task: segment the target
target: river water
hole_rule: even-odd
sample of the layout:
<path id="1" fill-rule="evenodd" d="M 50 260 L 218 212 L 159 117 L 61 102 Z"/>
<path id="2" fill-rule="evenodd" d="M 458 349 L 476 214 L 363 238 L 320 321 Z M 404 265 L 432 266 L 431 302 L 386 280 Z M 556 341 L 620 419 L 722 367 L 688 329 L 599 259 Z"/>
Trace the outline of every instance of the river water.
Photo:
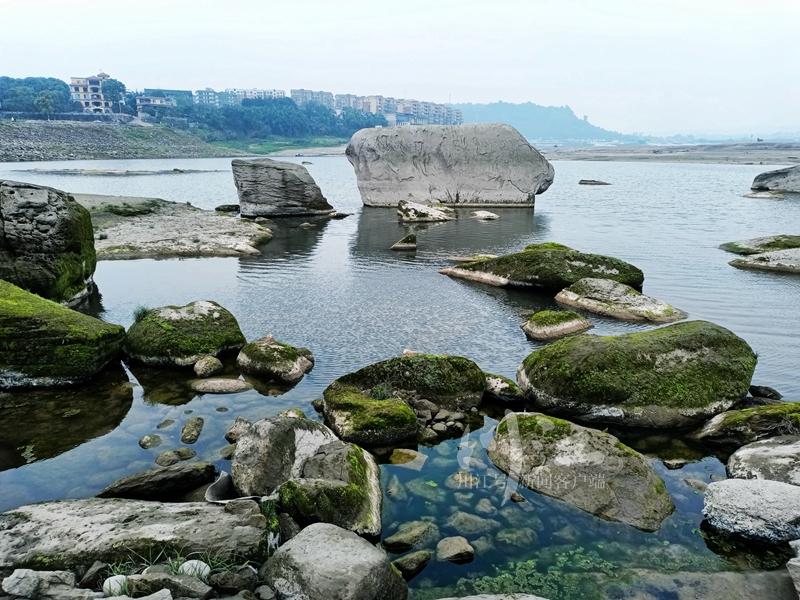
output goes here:
<path id="1" fill-rule="evenodd" d="M 545 294 L 490 288 L 451 279 L 438 273 L 449 255 L 510 252 L 534 242 L 557 241 L 581 250 L 616 256 L 639 266 L 646 275 L 644 291 L 685 311 L 691 319 L 708 319 L 729 328 L 748 341 L 760 356 L 754 382 L 774 386 L 789 400 L 800 400 L 800 277 L 738 270 L 726 264 L 734 257 L 716 248 L 722 242 L 765 235 L 800 232 L 800 199 L 744 199 L 753 177 L 773 166 L 558 161 L 554 186 L 537 198 L 536 209 L 497 209 L 500 220 L 484 222 L 466 218 L 419 228 L 417 253 L 395 253 L 387 248 L 407 232 L 391 210 L 362 208 L 352 169 L 344 157 L 313 157 L 308 168 L 333 206 L 354 216 L 299 229 L 297 222 L 281 224 L 261 256 L 242 258 L 114 261 L 100 262 L 95 276 L 102 298 L 95 310 L 103 319 L 129 326 L 135 309 L 211 298 L 234 313 L 248 339 L 269 335 L 313 350 L 317 367 L 290 391 L 262 389 L 234 395 L 196 396 L 186 390 L 184 376 L 132 366 L 79 391 L 21 394 L 0 413 L 0 511 L 39 500 L 90 496 L 121 476 L 152 467 L 156 453 L 179 445 L 180 425 L 191 415 L 205 417 L 204 433 L 194 447 L 199 457 L 229 467 L 218 455 L 226 428 L 236 416 L 258 419 L 296 405 L 314 415 L 310 404 L 334 378 L 372 362 L 399 354 L 404 349 L 466 355 L 486 370 L 512 377 L 522 359 L 537 348 L 519 329 L 527 314 L 555 303 Z M 551 598 L 610 596 L 608 581 L 620 577 L 621 587 L 639 585 L 638 568 L 668 572 L 752 569 L 773 566 L 768 558 L 717 545 L 700 531 L 702 496 L 683 480 L 724 477 L 724 464 L 707 452 L 688 449 L 672 436 L 623 438 L 649 455 L 678 507 L 657 533 L 644 533 L 624 525 L 609 523 L 524 489 L 526 504 L 501 505 L 502 489 L 485 485 L 466 498 L 443 485 L 469 447 L 480 472 L 492 474 L 484 448 L 498 414 L 486 414 L 468 438 L 419 449 L 429 458 L 419 472 L 392 465 L 382 466 L 384 489 L 401 481 L 402 493 L 384 497 L 384 535 L 392 534 L 397 524 L 424 516 L 436 521 L 444 535 L 454 533 L 446 523 L 454 509 L 473 513 L 480 498 L 488 499 L 489 530 L 471 535 L 482 549 L 468 566 L 433 562 L 410 583 L 418 598 L 435 598 L 453 591 L 532 591 Z M 0 163 L 0 178 L 33 182 L 75 192 L 161 197 L 206 208 L 237 201 L 228 159 Z M 32 170 L 81 167 L 147 170 L 202 169 L 208 172 L 127 177 L 52 175 Z M 645 328 L 592 316 L 597 334 L 616 334 Z M 679 470 L 667 470 L 659 459 L 689 452 L 696 460 Z M 165 439 L 161 447 L 143 451 L 136 441 L 156 431 Z M 611 186 L 578 186 L 581 178 L 610 181 Z M 176 421 L 170 428 L 156 429 L 167 418 Z"/>

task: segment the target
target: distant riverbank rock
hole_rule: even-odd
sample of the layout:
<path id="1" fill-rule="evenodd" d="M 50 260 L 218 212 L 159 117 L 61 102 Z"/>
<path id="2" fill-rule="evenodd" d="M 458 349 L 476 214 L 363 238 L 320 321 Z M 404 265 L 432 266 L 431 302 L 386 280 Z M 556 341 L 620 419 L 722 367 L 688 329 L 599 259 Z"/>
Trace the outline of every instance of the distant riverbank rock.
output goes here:
<path id="1" fill-rule="evenodd" d="M 532 339 L 538 341 L 547 341 L 586 331 L 593 326 L 590 322 L 578 314 L 571 311 L 542 310 L 535 313 L 522 325 L 523 331 Z"/>
<path id="2" fill-rule="evenodd" d="M 134 324 L 129 328 L 124 347 L 127 354 L 132 358 L 146 364 L 157 365 L 192 366 L 205 355 L 217 356 L 223 353 L 240 349 L 246 341 L 234 316 L 214 301 L 197 301 L 183 306 L 168 306 L 146 310 L 140 314 Z"/>
<path id="3" fill-rule="evenodd" d="M 675 508 L 663 481 L 656 474 L 642 455 L 621 443 L 615 436 L 598 430 L 582 427 L 564 420 L 535 413 L 512 413 L 503 418 L 488 449 L 489 457 L 496 466 L 516 479 L 523 485 L 541 493 L 560 499 L 604 519 L 626 523 L 647 531 L 655 531 Z"/>
<path id="4" fill-rule="evenodd" d="M 75 384 L 89 379 L 118 357 L 125 334 L 121 326 L 106 323 L 40 297 L 0 279 L 0 389 L 37 386 L 55 386 Z"/>
<path id="5" fill-rule="evenodd" d="M 307 527 L 277 550 L 261 570 L 262 579 L 276 592 L 279 599 L 326 600 L 406 600 L 408 592 L 406 584 L 398 572 L 393 569 L 386 553 L 353 533 L 333 525 L 318 523 Z"/>
<path id="6" fill-rule="evenodd" d="M 745 240 L 725 243 L 719 246 L 721 249 L 732 253 L 744 255 L 751 255 L 780 250 L 800 248 L 800 235 L 783 235 L 767 236 Z"/>
<path id="7" fill-rule="evenodd" d="M 0 278 L 47 298 L 72 305 L 82 302 L 94 288 L 92 279 L 96 264 L 92 223 L 88 212 L 66 193 L 52 188 L 25 183 L 0 180 Z"/>
<path id="8" fill-rule="evenodd" d="M 631 426 L 663 428 L 688 426 L 726 410 L 747 393 L 756 363 L 756 356 L 748 344 L 727 329 L 705 321 L 692 321 L 666 326 L 658 329 L 615 336 L 577 335 L 557 341 L 529 355 L 517 372 L 518 383 L 540 407 L 556 414 L 574 417 L 583 421 Z"/>
<path id="9" fill-rule="evenodd" d="M 418 429 L 417 416 L 408 403 L 425 400 L 433 412 L 441 408 L 457 411 L 467 410 L 478 405 L 486 388 L 486 379 L 479 367 L 471 360 L 456 356 L 415 354 L 382 361 L 341 377 L 328 386 L 323 395 L 323 414 L 326 422 L 340 438 L 365 446 L 381 446 L 415 438 Z"/>
<path id="10" fill-rule="evenodd" d="M 418 222 L 437 222 L 453 220 L 455 218 L 453 210 L 442 205 L 429 205 L 402 200 L 397 205 L 397 213 L 401 222 L 413 223 Z"/>
<path id="11" fill-rule="evenodd" d="M 727 472 L 730 477 L 749 479 L 765 479 L 783 482 L 794 485 L 800 485 L 800 435 L 787 435 L 766 439 L 748 444 L 738 449 L 729 459 L 727 465 Z"/>
<path id="12" fill-rule="evenodd" d="M 591 179 L 582 179 L 578 181 L 579 185 L 594 186 L 603 186 L 610 185 L 610 183 L 604 181 Z"/>
<path id="13" fill-rule="evenodd" d="M 533 206 L 536 194 L 544 193 L 553 182 L 554 172 L 552 165 L 511 126 L 499 124 L 470 124 L 455 126 L 429 125 L 360 130 L 353 135 L 346 149 L 346 156 L 354 168 L 362 200 L 366 206 L 396 206 L 400 200 L 422 203 L 440 203 L 462 206 Z"/>
<path id="14" fill-rule="evenodd" d="M 271 335 L 243 345 L 237 359 L 237 364 L 243 373 L 257 377 L 292 384 L 297 383 L 308 372 L 314 367 L 314 355 L 306 348 L 299 348 L 277 341 Z"/>
<path id="15" fill-rule="evenodd" d="M 336 211 L 327 201 L 319 188 L 304 166 L 293 163 L 261 158 L 259 159 L 233 159 L 232 164 L 233 175 L 239 197 L 241 217 L 284 217 L 318 215 L 330 215 Z"/>
<path id="16" fill-rule="evenodd" d="M 98 260 L 121 260 L 147 258 L 240 256 L 259 255 L 259 247 L 272 239 L 272 232 L 254 221 L 198 208 L 187 203 L 172 202 L 156 198 L 98 195 L 94 194 L 74 194 L 75 200 L 89 211 L 95 231 L 95 246 Z"/>
<path id="17" fill-rule="evenodd" d="M 706 443 L 720 445 L 726 447 L 738 447 L 749 443 L 779 435 L 800 435 L 800 402 L 779 402 L 774 404 L 724 412 L 711 419 L 695 434 L 696 438 Z"/>
<path id="18" fill-rule="evenodd" d="M 800 193 L 800 165 L 789 167 L 771 171 L 760 174 L 756 176 L 750 188 L 755 191 L 780 191 L 785 192 Z"/>
<path id="19" fill-rule="evenodd" d="M 605 316 L 630 321 L 643 321 L 657 323 L 666 323 L 684 319 L 685 313 L 664 302 L 643 294 L 629 286 L 609 279 L 593 278 L 584 278 L 561 291 L 555 298 L 557 302 Z"/>
<path id="20" fill-rule="evenodd" d="M 248 501 L 246 507 L 230 508 L 208 503 L 167 503 L 133 500 L 96 498 L 48 502 L 26 506 L 0 514 L 0 569 L 46 565 L 50 568 L 68 568 L 101 560 L 109 563 L 131 559 L 130 549 L 167 546 L 178 549 L 187 554 L 208 552 L 211 547 L 219 558 L 263 560 L 263 540 L 266 529 L 266 518 L 261 514 L 257 503 Z"/>
<path id="21" fill-rule="evenodd" d="M 770 543 L 784 543 L 800 538 L 800 486 L 775 481 L 756 479 L 730 479 L 709 484 L 704 497 L 704 515 L 709 525 L 720 532 L 745 538 Z"/>
<path id="22" fill-rule="evenodd" d="M 547 290 L 558 291 L 584 278 L 591 277 L 600 277 L 620 282 L 640 290 L 644 280 L 644 274 L 636 267 L 619 259 L 599 255 L 584 253 L 556 243 L 541 243 L 527 246 L 523 251 L 491 259 L 487 259 L 443 269 L 439 272 L 450 276 L 501 287 L 511 286 L 540 288 Z"/>
<path id="23" fill-rule="evenodd" d="M 735 259 L 729 262 L 730 265 L 741 269 L 746 269 L 761 270 L 794 273 L 800 273 L 800 248 L 793 248 L 791 249 L 781 250 L 762 253 Z"/>

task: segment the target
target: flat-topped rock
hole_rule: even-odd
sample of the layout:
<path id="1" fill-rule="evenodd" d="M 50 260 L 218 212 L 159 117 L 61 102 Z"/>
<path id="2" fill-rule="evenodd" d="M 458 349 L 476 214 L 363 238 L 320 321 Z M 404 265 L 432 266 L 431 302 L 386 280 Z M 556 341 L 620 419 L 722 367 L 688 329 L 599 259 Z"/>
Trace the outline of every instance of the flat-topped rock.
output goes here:
<path id="1" fill-rule="evenodd" d="M 766 439 L 748 444 L 740 448 L 730 456 L 727 465 L 727 472 L 730 477 L 746 479 L 767 479 L 796 485 L 800 485 L 800 435 L 787 435 Z"/>
<path id="2" fill-rule="evenodd" d="M 733 253 L 743 255 L 750 255 L 779 250 L 796 248 L 800 248 L 800 235 L 782 235 L 767 236 L 725 243 L 720 245 L 720 249 Z"/>
<path id="3" fill-rule="evenodd" d="M 568 335 L 585 331 L 593 327 L 590 322 L 578 314 L 570 311 L 564 311 L 542 310 L 535 313 L 521 326 L 527 336 L 536 341 L 546 341 L 564 337 Z"/>
<path id="4" fill-rule="evenodd" d="M 433 205 L 401 200 L 397 205 L 397 214 L 401 222 L 436 222 L 449 221 L 455 219 L 454 211 L 451 209 L 442 205 Z"/>
<path id="5" fill-rule="evenodd" d="M 264 158 L 258 159 L 233 159 L 232 164 L 233 175 L 239 197 L 241 217 L 282 217 L 320 215 L 329 215 L 335 212 L 334 208 L 327 202 L 320 189 L 305 167 L 301 165 Z"/>
<path id="6" fill-rule="evenodd" d="M 744 269 L 760 270 L 793 273 L 800 273 L 800 248 L 793 248 L 789 249 L 768 252 L 747 256 L 730 261 L 729 264 L 737 268 Z"/>
<path id="7" fill-rule="evenodd" d="M 638 268 L 626 262 L 616 258 L 581 252 L 557 243 L 541 243 L 527 246 L 520 252 L 443 269 L 439 272 L 449 276 L 500 287 L 528 287 L 557 291 L 569 286 L 584 278 L 593 277 L 611 279 L 641 290 L 645 275 Z"/>
<path id="8" fill-rule="evenodd" d="M 511 126 L 500 124 L 469 124 L 454 126 L 429 125 L 360 130 L 353 135 L 346 149 L 346 155 L 354 168 L 362 200 L 366 206 L 396 206 L 400 200 L 424 203 L 439 202 L 450 205 L 483 207 L 496 206 L 533 206 L 537 195 L 547 190 L 554 178 L 553 166 Z"/>
<path id="9" fill-rule="evenodd" d="M 686 317 L 685 313 L 664 302 L 646 295 L 631 287 L 622 283 L 603 278 L 584 278 L 558 293 L 555 299 L 560 303 L 605 316 L 628 321 L 643 321 L 657 323 L 665 323 L 677 321 Z"/>
<path id="10" fill-rule="evenodd" d="M 102 498 L 124 498 L 140 500 L 176 501 L 189 492 L 205 484 L 213 482 L 215 475 L 215 469 L 212 464 L 205 462 L 183 462 L 168 467 L 154 469 L 125 477 L 114 482 L 97 495 Z"/>
<path id="11" fill-rule="evenodd" d="M 76 304 L 82 302 L 94 288 L 93 277 L 96 261 L 92 223 L 89 213 L 68 194 L 52 188 L 0 179 L 0 278 L 42 296 L 61 303 Z"/>
<path id="12" fill-rule="evenodd" d="M 755 191 L 776 191 L 800 193 L 800 164 L 794 166 L 762 173 L 756 176 L 750 188 Z"/>

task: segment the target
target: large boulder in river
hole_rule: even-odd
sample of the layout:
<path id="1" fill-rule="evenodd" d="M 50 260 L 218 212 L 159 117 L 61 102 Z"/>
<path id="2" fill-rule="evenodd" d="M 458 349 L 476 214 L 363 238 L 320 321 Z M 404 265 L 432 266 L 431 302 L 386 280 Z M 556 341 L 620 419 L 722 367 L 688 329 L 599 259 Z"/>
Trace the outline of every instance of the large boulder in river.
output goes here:
<path id="1" fill-rule="evenodd" d="M 488 455 L 495 465 L 525 486 L 542 493 L 562 500 L 604 519 L 623 522 L 644 530 L 655 531 L 666 517 L 675 509 L 664 483 L 641 454 L 622 444 L 616 437 L 604 432 L 579 426 L 565 420 L 534 413 L 512 413 L 503 418 L 488 449 Z"/>
<path id="2" fill-rule="evenodd" d="M 727 534 L 770 543 L 784 543 L 800 538 L 800 486 L 775 481 L 758 479 L 730 479 L 709 484 L 705 492 L 703 513 L 708 524 L 715 529 Z"/>
<path id="3" fill-rule="evenodd" d="M 0 278 L 47 298 L 63 303 L 76 304 L 84 300 L 94 288 L 92 280 L 96 264 L 93 227 L 89 213 L 69 195 L 56 189 L 31 184 L 0 180 Z"/>
<path id="4" fill-rule="evenodd" d="M 763 173 L 756 176 L 750 188 L 755 191 L 778 191 L 800 193 L 800 165 L 793 166 Z"/>
<path id="5" fill-rule="evenodd" d="M 119 356 L 121 346 L 125 333 L 121 326 L 103 322 L 26 291 L 5 281 L 0 280 L 0 389 L 36 386 L 54 386 L 75 384 L 90 378 Z"/>
<path id="6" fill-rule="evenodd" d="M 688 426 L 724 411 L 746 395 L 756 363 L 756 355 L 747 343 L 725 328 L 705 321 L 690 321 L 666 326 L 658 329 L 616 336 L 599 336 L 584 334 L 557 341 L 529 355 L 517 372 L 518 383 L 540 407 L 555 414 L 574 417 L 583 421 L 616 424 L 627 426 L 665 428 Z"/>
<path id="7" fill-rule="evenodd" d="M 278 600 L 406 600 L 408 593 L 406 583 L 397 571 L 393 568 L 385 552 L 351 532 L 329 524 L 318 523 L 307 527 L 277 550 L 262 568 L 261 575 L 266 584 L 276 592 Z"/>
<path id="8" fill-rule="evenodd" d="M 323 393 L 323 414 L 326 422 L 340 438 L 365 446 L 388 445 L 415 437 L 417 432 L 417 418 L 409 403 L 424 399 L 436 407 L 462 412 L 478 405 L 486 388 L 486 376 L 472 360 L 457 356 L 416 354 L 382 361 L 341 377 L 332 383 Z"/>
<path id="9" fill-rule="evenodd" d="M 512 286 L 540 288 L 551 291 L 558 291 L 586 277 L 599 277 L 620 282 L 640 290 L 644 280 L 643 271 L 624 261 L 612 257 L 583 253 L 558 243 L 542 243 L 527 246 L 523 251 L 494 258 L 477 261 L 443 269 L 439 272 L 453 277 L 465 279 L 500 287 Z"/>
<path id="10" fill-rule="evenodd" d="M 240 349 L 246 341 L 234 316 L 214 301 L 197 301 L 183 306 L 168 306 L 146 310 L 139 313 L 133 325 L 129 328 L 125 342 L 124 349 L 131 358 L 150 365 L 192 366 L 201 358 L 207 355 L 217 356 L 224 353 Z"/>
<path id="11" fill-rule="evenodd" d="M 50 502 L 25 506 L 0 514 L 0 570 L 19 567 L 69 568 L 99 560 L 110 563 L 130 560 L 132 551 L 141 551 L 152 547 L 169 548 L 188 554 L 212 551 L 220 558 L 263 561 L 266 546 L 267 522 L 255 501 L 239 501 L 224 506 L 207 503 L 166 503 L 119 499 L 82 499 Z"/>
<path id="12" fill-rule="evenodd" d="M 783 435 L 800 435 L 800 402 L 777 402 L 779 403 L 723 412 L 711 419 L 695 434 L 696 438 L 705 443 L 718 445 L 728 448 L 736 448 L 760 440 Z"/>
<path id="13" fill-rule="evenodd" d="M 241 217 L 281 217 L 327 215 L 336 212 L 323 196 L 322 192 L 304 166 L 293 163 L 262 158 L 258 159 L 233 159 L 232 169 L 241 207 Z"/>
<path id="14" fill-rule="evenodd" d="M 543 193 L 554 182 L 553 166 L 511 126 L 500 124 L 470 124 L 457 126 L 427 125 L 377 129 L 362 129 L 354 134 L 346 150 L 346 156 L 354 167 L 362 200 L 366 206 L 395 206 L 402 200 L 425 204 L 440 203 L 462 206 L 533 206 L 536 194 Z"/>

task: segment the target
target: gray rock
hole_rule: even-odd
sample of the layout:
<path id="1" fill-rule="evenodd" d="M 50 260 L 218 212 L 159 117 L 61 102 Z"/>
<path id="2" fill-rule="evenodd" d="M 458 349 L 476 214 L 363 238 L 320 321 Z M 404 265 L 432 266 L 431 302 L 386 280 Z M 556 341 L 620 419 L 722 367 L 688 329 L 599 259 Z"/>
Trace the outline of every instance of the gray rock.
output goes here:
<path id="1" fill-rule="evenodd" d="M 78 587 L 92 589 L 97 587 L 99 580 L 103 573 L 105 573 L 108 568 L 107 564 L 101 561 L 94 561 L 90 567 L 86 571 L 81 578 L 78 584 Z"/>
<path id="2" fill-rule="evenodd" d="M 188 463 L 184 462 L 162 468 L 155 469 L 135 474 L 116 481 L 99 493 L 97 497 L 106 498 L 123 498 L 143 500 L 170 501 L 176 501 L 182 496 L 197 488 L 214 480 L 215 476 L 215 468 L 212 464 L 205 462 L 196 462 Z"/>
<path id="3" fill-rule="evenodd" d="M 693 434 L 695 438 L 705 443 L 716 444 L 724 447 L 735 448 L 757 441 L 777 436 L 787 435 L 800 436 L 800 402 L 779 402 L 774 404 L 724 412 L 707 421 L 700 430 Z"/>
<path id="4" fill-rule="evenodd" d="M 534 529 L 527 527 L 522 527 L 518 528 L 509 528 L 503 529 L 497 532 L 496 539 L 497 543 L 507 548 L 509 547 L 521 549 L 529 549 L 535 546 L 538 536 Z"/>
<path id="5" fill-rule="evenodd" d="M 581 179 L 578 183 L 579 185 L 596 186 L 601 186 L 612 185 L 609 183 L 601 180 L 587 179 Z"/>
<path id="6" fill-rule="evenodd" d="M 729 262 L 730 265 L 741 269 L 761 270 L 793 273 L 800 273 L 800 248 L 791 248 L 793 249 L 780 250 L 747 256 L 735 259 Z"/>
<path id="7" fill-rule="evenodd" d="M 183 444 L 192 444 L 197 441 L 202 431 L 204 424 L 204 419 L 201 417 L 191 417 L 184 425 L 181 431 L 181 435 L 180 439 Z"/>
<path id="8" fill-rule="evenodd" d="M 94 592 L 84 589 L 75 589 L 75 575 L 68 571 L 35 571 L 28 569 L 17 569 L 2 581 L 2 590 L 14 597 L 35 600 L 89 600 L 96 597 Z"/>
<path id="9" fill-rule="evenodd" d="M 291 163 L 263 158 L 259 159 L 233 159 L 232 170 L 240 202 L 242 217 L 280 217 L 314 215 L 330 215 L 335 211 L 322 194 L 320 189 L 304 166 Z"/>
<path id="10" fill-rule="evenodd" d="M 85 300 L 94 288 L 92 279 L 96 263 L 92 224 L 90 214 L 68 194 L 52 188 L 25 183 L 0 180 L 0 278 L 46 298 L 69 304 L 78 304 Z"/>
<path id="11" fill-rule="evenodd" d="M 405 555 L 393 561 L 392 565 L 399 570 L 405 580 L 408 581 L 421 572 L 433 557 L 433 552 L 429 550 L 419 550 Z"/>
<path id="12" fill-rule="evenodd" d="M 512 380 L 506 377 L 489 373 L 485 373 L 486 379 L 486 389 L 484 393 L 484 397 L 500 402 L 518 402 L 524 400 L 524 393 L 520 387 Z"/>
<path id="13" fill-rule="evenodd" d="M 264 566 L 261 573 L 263 581 L 275 591 L 278 598 L 283 600 L 405 600 L 408 594 L 406 585 L 402 578 L 392 567 L 385 553 L 354 533 L 329 524 L 317 523 L 307 527 L 291 540 L 280 547 Z"/>
<path id="14" fill-rule="evenodd" d="M 593 278 L 584 278 L 558 293 L 555 299 L 560 303 L 605 316 L 628 321 L 643 321 L 657 323 L 666 323 L 684 319 L 686 314 L 666 303 L 643 294 L 628 285 L 607 279 Z"/>
<path id="15" fill-rule="evenodd" d="M 196 577 L 188 575 L 177 575 L 169 573 L 147 573 L 149 574 L 133 575 L 127 577 L 128 587 L 134 597 L 156 593 L 163 589 L 169 590 L 174 597 L 196 598 L 203 600 L 213 597 L 215 590 Z"/>
<path id="16" fill-rule="evenodd" d="M 781 234 L 777 235 L 767 236 L 725 243 L 720 245 L 719 248 L 732 253 L 743 255 L 754 255 L 772 251 L 796 248 L 800 248 L 800 235 L 792 235 Z"/>
<path id="17" fill-rule="evenodd" d="M 225 438 L 229 443 L 235 444 L 243 434 L 248 432 L 253 423 L 241 417 L 237 417 L 225 433 Z"/>
<path id="18" fill-rule="evenodd" d="M 362 129 L 354 134 L 345 152 L 355 170 L 359 189 L 364 204 L 370 206 L 395 206 L 401 200 L 425 203 L 439 202 L 462 206 L 533 206 L 535 195 L 544 192 L 554 180 L 553 166 L 512 127 L 498 124 L 472 124 L 456 126 L 425 125 L 382 129 Z"/>
<path id="19" fill-rule="evenodd" d="M 237 378 L 223 377 L 211 377 L 204 379 L 196 379 L 188 381 L 189 389 L 201 394 L 232 394 L 244 392 L 253 389 L 252 385 L 246 381 Z"/>
<path id="20" fill-rule="evenodd" d="M 167 467 L 179 463 L 177 462 L 188 460 L 195 457 L 196 453 L 193 449 L 184 447 L 173 450 L 165 451 L 159 454 L 155 460 L 156 464 L 163 467 Z"/>
<path id="21" fill-rule="evenodd" d="M 90 563 L 95 560 L 113 562 L 129 558 L 125 548 L 167 544 L 188 553 L 204 552 L 212 547 L 221 557 L 230 556 L 257 559 L 261 557 L 266 520 L 260 513 L 256 503 L 247 501 L 253 510 L 236 514 L 219 505 L 204 503 L 166 503 L 132 500 L 95 498 L 42 503 L 23 507 L 0 514 L 0 569 L 11 568 L 17 565 L 46 560 L 55 568 Z"/>
<path id="22" fill-rule="evenodd" d="M 193 369 L 197 376 L 203 378 L 212 376 L 222 371 L 223 369 L 223 364 L 216 356 L 207 355 L 202 357 L 194 364 Z"/>
<path id="23" fill-rule="evenodd" d="M 438 222 L 449 221 L 455 218 L 454 212 L 449 208 L 442 205 L 429 205 L 401 200 L 397 206 L 397 214 L 401 222 L 408 223 L 415 223 Z"/>
<path id="24" fill-rule="evenodd" d="M 246 565 L 236 570 L 232 570 L 224 571 L 212 574 L 208 579 L 208 583 L 218 591 L 224 593 L 234 594 L 242 590 L 254 590 L 258 586 L 259 580 L 257 572 L 253 567 Z"/>
<path id="25" fill-rule="evenodd" d="M 140 597 L 136 600 L 173 600 L 172 593 L 168 590 L 164 589 L 149 595 Z M 129 596 L 125 595 L 126 596 L 113 596 L 112 598 L 115 600 L 133 600 L 133 598 Z"/>
<path id="26" fill-rule="evenodd" d="M 464 563 L 469 562 L 474 558 L 475 550 L 463 536 L 454 536 L 445 538 L 439 541 L 436 548 L 436 552 L 437 560 L 458 563 Z"/>
<path id="27" fill-rule="evenodd" d="M 277 341 L 271 335 L 246 344 L 240 352 L 237 358 L 237 364 L 242 372 L 253 376 L 271 380 L 275 380 L 289 384 L 294 384 L 301 380 L 305 374 L 314 367 L 314 355 L 306 348 L 299 348 Z"/>
<path id="28" fill-rule="evenodd" d="M 398 553 L 432 546 L 439 538 L 439 530 L 435 523 L 428 521 L 413 521 L 400 524 L 395 533 L 387 537 L 383 541 L 383 545 L 388 551 Z"/>
<path id="29" fill-rule="evenodd" d="M 800 193 L 800 165 L 797 165 L 789 167 L 762 173 L 756 176 L 750 188 L 755 191 L 777 191 L 795 193 Z"/>
<path id="30" fill-rule="evenodd" d="M 485 534 L 500 527 L 500 523 L 492 519 L 489 519 L 459 510 L 455 512 L 447 519 L 446 523 L 447 527 L 465 536 L 477 536 Z"/>
<path id="31" fill-rule="evenodd" d="M 800 538 L 800 487 L 776 481 L 753 479 L 730 479 L 709 484 L 705 494 L 703 512 L 709 525 L 724 533 L 771 543 L 782 543 Z"/>
<path id="32" fill-rule="evenodd" d="M 623 522 L 647 531 L 656 531 L 664 519 L 672 513 L 674 506 L 664 483 L 641 454 L 623 444 L 615 437 L 605 432 L 576 425 L 567 421 L 535 413 L 510 413 L 500 422 L 487 453 L 496 466 L 528 488 L 559 499 L 605 519 Z"/>
<path id="33" fill-rule="evenodd" d="M 258 600 L 276 600 L 277 598 L 274 591 L 268 586 L 262 585 L 255 590 L 255 594 Z"/>
<path id="34" fill-rule="evenodd" d="M 800 436 L 779 436 L 748 444 L 738 449 L 729 459 L 727 465 L 727 472 L 730 477 L 745 479 L 767 479 L 800 486 Z"/>

